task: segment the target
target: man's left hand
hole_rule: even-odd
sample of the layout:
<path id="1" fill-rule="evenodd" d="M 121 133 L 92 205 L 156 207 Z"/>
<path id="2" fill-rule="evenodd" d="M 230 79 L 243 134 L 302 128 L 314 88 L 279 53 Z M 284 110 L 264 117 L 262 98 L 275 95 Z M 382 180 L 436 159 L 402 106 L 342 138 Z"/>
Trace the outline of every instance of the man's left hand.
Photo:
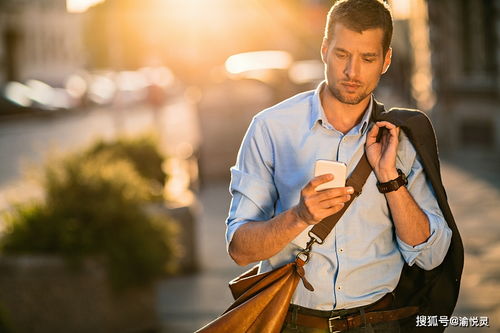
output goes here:
<path id="1" fill-rule="evenodd" d="M 379 182 L 383 183 L 394 179 L 398 177 L 396 166 L 396 158 L 397 148 L 399 141 L 399 133 L 400 129 L 390 122 L 384 121 L 376 122 L 368 134 L 367 137 L 365 148 L 368 160 L 374 171 Z M 382 135 L 380 142 L 377 142 L 377 137 L 380 131 L 384 126 L 387 130 Z"/>

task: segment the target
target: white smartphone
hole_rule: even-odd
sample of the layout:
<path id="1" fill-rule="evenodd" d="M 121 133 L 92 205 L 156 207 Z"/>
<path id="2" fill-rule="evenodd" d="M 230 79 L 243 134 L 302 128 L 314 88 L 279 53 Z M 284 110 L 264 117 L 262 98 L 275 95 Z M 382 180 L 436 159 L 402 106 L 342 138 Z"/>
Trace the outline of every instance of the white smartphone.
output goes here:
<path id="1" fill-rule="evenodd" d="M 333 174 L 334 178 L 333 180 L 322 184 L 316 187 L 315 191 L 321 191 L 327 189 L 339 187 L 345 187 L 346 177 L 347 168 L 345 163 L 341 162 L 326 160 L 317 160 L 315 163 L 314 175 L 315 177 L 326 174 Z"/>

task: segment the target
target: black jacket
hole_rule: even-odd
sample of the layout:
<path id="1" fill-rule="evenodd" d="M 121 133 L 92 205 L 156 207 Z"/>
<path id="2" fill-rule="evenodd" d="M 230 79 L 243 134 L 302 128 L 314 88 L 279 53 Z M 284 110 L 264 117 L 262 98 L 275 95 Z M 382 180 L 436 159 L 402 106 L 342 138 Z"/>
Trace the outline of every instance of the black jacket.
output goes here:
<path id="1" fill-rule="evenodd" d="M 428 117 L 423 113 L 417 110 L 401 109 L 393 109 L 386 111 L 383 105 L 375 101 L 372 116 L 372 121 L 388 121 L 400 127 L 412 143 L 421 159 L 426 175 L 431 182 L 440 207 L 449 227 L 452 231 L 451 243 L 446 257 L 439 266 L 429 271 L 424 270 L 414 265 L 410 267 L 405 263 L 398 285 L 395 290 L 396 300 L 394 308 L 412 305 L 418 305 L 420 309 L 417 315 L 436 316 L 451 316 L 455 307 L 458 297 L 464 260 L 464 251 L 462 241 L 447 200 L 447 196 L 441 178 L 436 139 L 432 125 Z M 402 332 L 422 331 L 431 332 L 441 332 L 446 328 L 439 323 L 438 327 L 416 327 L 415 315 L 406 320 L 401 321 Z"/>

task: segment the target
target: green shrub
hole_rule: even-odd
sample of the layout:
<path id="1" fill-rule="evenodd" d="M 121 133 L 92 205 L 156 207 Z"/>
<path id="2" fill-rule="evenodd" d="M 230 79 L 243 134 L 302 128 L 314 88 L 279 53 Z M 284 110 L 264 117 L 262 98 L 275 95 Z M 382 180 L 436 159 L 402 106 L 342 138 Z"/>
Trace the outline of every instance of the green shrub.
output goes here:
<path id="1" fill-rule="evenodd" d="M 162 167 L 164 157 L 159 150 L 159 146 L 156 137 L 149 135 L 142 135 L 138 137 L 122 137 L 114 141 L 110 141 L 98 140 L 87 149 L 85 154 L 91 157 L 103 155 L 112 160 L 124 159 L 129 161 L 134 167 L 139 174 L 147 180 L 152 190 L 156 197 L 161 197 L 163 186 L 168 178 Z"/>
<path id="2" fill-rule="evenodd" d="M 130 162 L 123 159 L 110 159 L 104 155 L 75 154 L 69 157 L 49 163 L 44 170 L 43 183 L 46 193 L 45 201 L 17 206 L 6 216 L 7 230 L 0 243 L 1 250 L 5 253 L 40 253 L 64 255 L 72 263 L 79 263 L 83 257 L 91 256 L 103 261 L 107 268 L 113 286 L 120 288 L 145 283 L 163 274 L 174 265 L 176 250 L 171 221 L 165 220 L 159 221 L 147 214 L 144 208 L 151 196 L 147 182 L 137 172 Z"/>
<path id="3" fill-rule="evenodd" d="M 8 312 L 5 307 L 0 304 L 0 332 L 5 333 L 10 333 L 14 332 L 11 325 L 9 318 Z"/>

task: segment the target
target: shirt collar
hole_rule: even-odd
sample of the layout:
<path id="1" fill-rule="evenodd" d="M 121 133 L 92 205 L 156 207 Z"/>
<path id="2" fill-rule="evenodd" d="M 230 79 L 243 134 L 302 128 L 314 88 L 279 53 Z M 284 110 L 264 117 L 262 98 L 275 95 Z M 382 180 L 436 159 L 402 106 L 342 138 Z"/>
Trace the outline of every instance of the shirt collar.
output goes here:
<path id="1" fill-rule="evenodd" d="M 324 124 L 328 124 L 324 110 L 321 104 L 320 93 L 326 83 L 325 81 L 322 81 L 317 87 L 314 92 L 311 107 L 311 111 L 310 124 L 309 128 L 312 129 L 317 123 Z M 356 131 L 355 134 L 364 134 L 367 130 L 370 119 L 374 105 L 374 99 L 372 94 L 367 108 L 364 113 L 362 120 L 350 131 Z"/>

